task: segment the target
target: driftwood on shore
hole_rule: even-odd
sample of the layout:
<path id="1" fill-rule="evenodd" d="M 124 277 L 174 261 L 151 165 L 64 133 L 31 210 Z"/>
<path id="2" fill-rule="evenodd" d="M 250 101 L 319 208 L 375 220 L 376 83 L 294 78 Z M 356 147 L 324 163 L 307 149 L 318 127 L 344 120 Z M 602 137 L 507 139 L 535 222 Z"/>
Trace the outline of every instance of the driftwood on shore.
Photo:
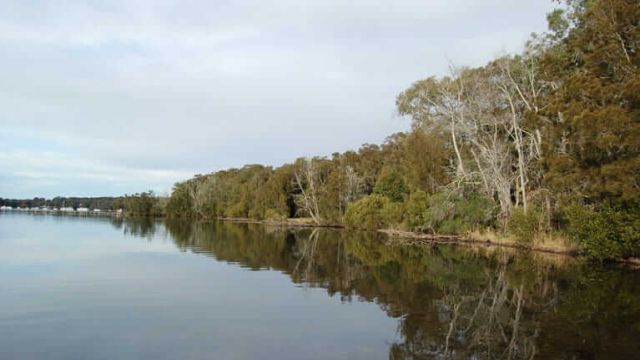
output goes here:
<path id="1" fill-rule="evenodd" d="M 538 252 L 576 257 L 582 254 L 575 249 L 557 249 L 538 245 L 508 242 L 491 241 L 490 239 L 479 239 L 468 236 L 454 235 L 444 235 L 419 233 L 390 229 L 381 229 L 377 231 L 387 234 L 392 241 L 394 240 L 403 245 L 424 245 L 445 244 L 500 247 Z M 616 260 L 617 263 L 628 265 L 636 268 L 640 267 L 640 258 L 626 258 Z"/>
<path id="2" fill-rule="evenodd" d="M 446 244 L 465 244 L 483 246 L 494 246 L 542 252 L 548 253 L 574 256 L 579 254 L 575 249 L 559 249 L 536 245 L 520 243 L 492 241 L 489 239 L 480 239 L 467 236 L 457 235 L 447 235 L 429 234 L 417 233 L 405 231 L 389 229 L 382 229 L 377 231 L 387 234 L 392 238 L 401 238 L 403 242 L 421 244 L 429 243 Z"/>
<path id="3" fill-rule="evenodd" d="M 304 219 L 297 219 L 275 220 L 265 219 L 237 218 L 221 217 L 217 217 L 216 220 L 232 222 L 241 223 L 258 224 L 262 224 L 274 226 L 287 227 L 293 227 L 316 228 L 344 228 L 344 226 L 339 224 L 320 224 L 320 225 L 310 222 L 304 221 Z"/>
<path id="4" fill-rule="evenodd" d="M 413 244 L 417 245 L 432 244 L 458 244 L 482 246 L 495 246 L 549 253 L 574 256 L 579 255 L 577 251 L 573 249 L 559 249 L 537 245 L 533 245 L 513 242 L 504 242 L 492 241 L 488 239 L 481 239 L 460 235 L 451 235 L 429 234 L 391 229 L 379 229 L 378 232 L 386 234 L 392 239 L 401 240 L 403 244 Z M 238 218 L 218 217 L 217 220 L 241 223 L 263 224 L 275 226 L 288 227 L 293 227 L 316 228 L 320 227 L 329 228 L 344 228 L 344 225 L 334 224 L 318 225 L 314 223 L 291 219 L 283 220 L 262 220 L 246 218 Z"/>

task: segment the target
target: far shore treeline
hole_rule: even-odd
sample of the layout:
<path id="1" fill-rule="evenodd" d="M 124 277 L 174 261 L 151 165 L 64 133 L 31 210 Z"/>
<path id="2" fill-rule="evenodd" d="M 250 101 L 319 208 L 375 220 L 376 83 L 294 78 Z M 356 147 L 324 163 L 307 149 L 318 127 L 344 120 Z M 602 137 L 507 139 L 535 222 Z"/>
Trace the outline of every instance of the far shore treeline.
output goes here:
<path id="1" fill-rule="evenodd" d="M 120 211 L 129 216 L 162 216 L 167 199 L 156 196 L 153 191 L 145 192 L 116 197 L 56 197 L 49 199 L 38 197 L 31 199 L 8 199 L 0 198 L 0 208 L 7 207 L 13 209 L 17 209 L 34 210 L 38 209 L 54 211 L 68 209 L 76 211 L 80 209 L 107 211 Z"/>
<path id="2" fill-rule="evenodd" d="M 392 134 L 382 145 L 365 144 L 356 151 L 336 153 L 329 157 L 301 158 L 278 167 L 251 165 L 198 176 L 177 184 L 166 206 L 167 216 L 207 219 L 223 217 L 280 220 L 302 217 L 315 224 L 338 224 L 367 229 L 389 228 L 439 234 L 464 234 L 481 231 L 530 244 L 543 243 L 559 239 L 570 241 L 588 256 L 601 260 L 640 255 L 640 34 L 640 3 L 636 0 L 569 0 L 559 2 L 559 8 L 548 14 L 548 32 L 533 34 L 521 54 L 502 56 L 479 68 L 452 67 L 450 74 L 442 78 L 430 77 L 416 82 L 396 98 L 398 113 L 412 120 L 412 129 L 405 133 Z"/>

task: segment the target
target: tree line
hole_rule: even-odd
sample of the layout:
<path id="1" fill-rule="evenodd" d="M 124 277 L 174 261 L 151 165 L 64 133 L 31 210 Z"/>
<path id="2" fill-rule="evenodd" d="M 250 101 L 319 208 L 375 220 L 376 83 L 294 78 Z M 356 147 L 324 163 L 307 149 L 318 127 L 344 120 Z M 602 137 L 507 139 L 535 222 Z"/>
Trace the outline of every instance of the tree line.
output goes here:
<path id="1" fill-rule="evenodd" d="M 74 208 L 72 209 L 82 208 L 106 210 L 116 210 L 119 208 L 117 204 L 121 197 L 56 197 L 49 199 L 42 197 L 36 197 L 32 199 L 8 199 L 0 198 L 0 206 L 9 206 L 13 208 L 38 208 L 42 207 L 57 208 Z"/>
<path id="2" fill-rule="evenodd" d="M 356 151 L 336 153 L 329 157 L 301 158 L 278 167 L 253 165 L 197 176 L 176 185 L 165 210 L 170 217 L 211 218 L 222 217 L 268 219 L 307 218 L 315 224 L 337 224 L 372 229 L 388 227 L 441 234 L 460 234 L 479 229 L 490 229 L 509 234 L 519 241 L 534 242 L 545 236 L 560 234 L 574 240 L 587 255 L 600 260 L 640 255 L 640 76 L 639 33 L 640 5 L 636 0 L 565 0 L 548 15 L 548 32 L 532 35 L 522 53 L 498 57 L 482 67 L 451 67 L 449 75 L 419 80 L 397 96 L 397 112 L 412 121 L 411 131 L 392 135 L 381 145 L 365 144 Z"/>
<path id="3" fill-rule="evenodd" d="M 51 199 L 47 199 L 42 197 L 36 197 L 32 199 L 6 199 L 0 198 L 0 206 L 8 206 L 15 209 L 20 208 L 29 208 L 29 209 L 46 207 L 52 209 L 71 208 L 75 210 L 81 208 L 85 208 L 90 210 L 113 211 L 121 210 L 125 214 L 129 216 L 160 216 L 164 215 L 164 209 L 167 199 L 158 196 L 152 191 L 148 191 L 134 194 L 115 197 L 55 197 Z"/>

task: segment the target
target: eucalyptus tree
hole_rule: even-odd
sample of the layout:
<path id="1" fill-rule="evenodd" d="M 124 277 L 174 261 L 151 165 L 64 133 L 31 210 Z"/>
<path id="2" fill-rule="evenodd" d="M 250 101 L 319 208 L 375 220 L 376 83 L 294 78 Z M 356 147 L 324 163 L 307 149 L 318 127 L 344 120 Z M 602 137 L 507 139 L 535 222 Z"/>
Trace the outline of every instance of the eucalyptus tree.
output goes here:
<path id="1" fill-rule="evenodd" d="M 325 180 L 326 180 L 322 173 L 319 165 L 320 159 L 313 159 L 299 158 L 295 164 L 296 168 L 294 172 L 294 178 L 299 194 L 296 195 L 295 200 L 298 207 L 311 217 L 314 223 L 321 224 L 322 220 L 319 203 Z"/>

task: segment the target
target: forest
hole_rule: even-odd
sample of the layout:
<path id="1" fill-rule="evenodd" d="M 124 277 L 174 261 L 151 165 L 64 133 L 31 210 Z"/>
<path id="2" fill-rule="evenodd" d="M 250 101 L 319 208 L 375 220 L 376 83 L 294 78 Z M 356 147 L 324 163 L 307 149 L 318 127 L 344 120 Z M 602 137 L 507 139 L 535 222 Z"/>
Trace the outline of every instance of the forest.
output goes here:
<path id="1" fill-rule="evenodd" d="M 411 131 L 390 135 L 382 145 L 364 144 L 358 150 L 333 154 L 329 157 L 300 158 L 278 167 L 252 165 L 201 175 L 176 184 L 166 207 L 167 216 L 205 219 L 224 218 L 247 218 L 280 221 L 295 218 L 319 225 L 336 225 L 366 229 L 390 228 L 429 234 L 468 234 L 474 232 L 490 233 L 523 243 L 534 244 L 554 239 L 571 242 L 590 258 L 602 261 L 640 255 L 640 63 L 639 44 L 640 3 L 635 0 L 566 0 L 558 3 L 557 9 L 548 14 L 548 31 L 532 35 L 520 54 L 500 56 L 480 68 L 451 66 L 449 75 L 418 80 L 396 97 L 397 113 L 411 122 Z"/>

